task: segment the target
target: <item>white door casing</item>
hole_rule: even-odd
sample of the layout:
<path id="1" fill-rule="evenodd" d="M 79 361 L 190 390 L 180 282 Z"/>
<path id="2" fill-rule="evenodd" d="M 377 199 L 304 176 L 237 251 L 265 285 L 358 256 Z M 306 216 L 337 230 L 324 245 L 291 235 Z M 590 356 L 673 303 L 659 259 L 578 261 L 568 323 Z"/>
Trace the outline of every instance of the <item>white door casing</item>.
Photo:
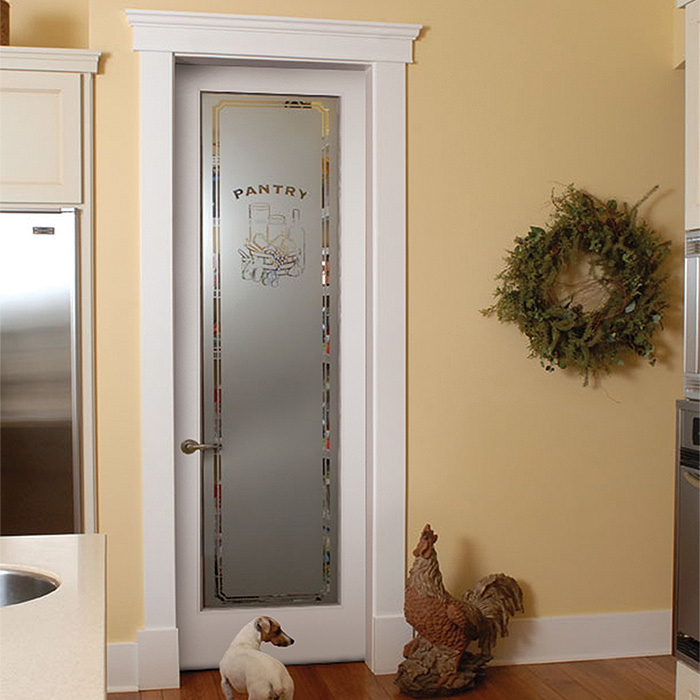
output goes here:
<path id="1" fill-rule="evenodd" d="M 272 647 L 266 651 L 287 663 L 360 660 L 365 658 L 365 393 L 365 201 L 364 74 L 360 71 L 255 68 L 227 66 L 179 65 L 176 70 L 175 109 L 174 209 L 175 331 L 175 442 L 190 437 L 207 442 L 201 433 L 201 390 L 200 217 L 200 92 L 339 96 L 340 100 L 340 239 L 340 395 L 341 399 L 340 448 L 339 556 L 340 600 L 338 605 L 202 609 L 200 511 L 202 501 L 200 469 L 213 466 L 199 455 L 176 454 L 176 531 L 177 615 L 181 669 L 215 668 L 235 633 L 257 615 L 272 614 L 296 640 L 295 646 L 280 650 Z"/>
<path id="2" fill-rule="evenodd" d="M 134 49 L 140 52 L 141 317 L 142 465 L 144 573 L 144 627 L 138 634 L 138 676 L 141 689 L 179 686 L 178 640 L 175 587 L 175 485 L 173 281 L 173 124 L 174 66 L 179 57 L 204 57 L 223 64 L 234 59 L 253 65 L 272 65 L 276 62 L 303 62 L 318 70 L 335 69 L 341 64 L 365 69 L 367 136 L 366 220 L 367 272 L 366 478 L 367 608 L 366 662 L 376 674 L 394 671 L 410 631 L 402 616 L 405 557 L 405 66 L 412 61 L 412 44 L 421 26 L 283 18 L 126 10 L 134 35 Z"/>

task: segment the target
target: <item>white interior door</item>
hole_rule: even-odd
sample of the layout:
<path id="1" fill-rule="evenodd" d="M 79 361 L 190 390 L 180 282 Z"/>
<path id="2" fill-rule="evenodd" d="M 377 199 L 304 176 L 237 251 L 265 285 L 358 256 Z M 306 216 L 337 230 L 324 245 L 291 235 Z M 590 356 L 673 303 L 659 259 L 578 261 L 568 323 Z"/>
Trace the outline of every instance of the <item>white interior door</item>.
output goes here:
<path id="1" fill-rule="evenodd" d="M 274 616 L 297 642 L 291 648 L 268 650 L 288 664 L 365 659 L 365 538 L 366 365 L 365 290 L 365 84 L 363 71 L 192 65 L 180 64 L 176 68 L 174 169 L 175 173 L 174 250 L 176 440 L 219 445 L 216 449 L 176 455 L 177 620 L 180 642 L 180 664 L 183 669 L 215 667 L 238 629 L 260 613 Z M 283 478 L 270 472 L 251 495 L 245 477 L 264 471 L 263 460 L 256 464 L 253 446 L 279 440 L 284 431 L 297 435 L 297 426 L 273 421 L 274 428 L 254 438 L 252 412 L 265 413 L 264 405 L 234 409 L 225 404 L 223 421 L 202 382 L 219 372 L 211 357 L 218 351 L 218 340 L 211 341 L 212 300 L 262 292 L 273 316 L 262 315 L 262 325 L 286 316 L 273 304 L 290 302 L 292 286 L 305 264 L 304 278 L 318 282 L 320 299 L 325 277 L 323 253 L 312 251 L 300 232 L 305 212 L 301 203 L 293 205 L 288 215 L 275 210 L 280 199 L 259 197 L 261 185 L 270 185 L 274 196 L 301 199 L 300 189 L 287 176 L 265 178 L 258 169 L 272 168 L 276 140 L 270 136 L 269 148 L 261 148 L 260 137 L 247 137 L 256 151 L 246 156 L 253 181 L 222 189 L 221 199 L 239 205 L 239 249 L 228 248 L 241 270 L 235 285 L 211 291 L 219 276 L 205 272 L 212 256 L 207 228 L 219 225 L 219 211 L 212 212 L 204 182 L 219 181 L 217 145 L 212 156 L 201 136 L 207 105 L 236 105 L 260 116 L 260 124 L 271 110 L 257 109 L 280 95 L 288 104 L 301 95 L 303 107 L 318 103 L 318 113 L 337 110 L 338 168 L 337 246 L 334 253 L 338 273 L 337 304 L 331 310 L 339 327 L 338 355 L 330 370 L 320 363 L 317 371 L 333 384 L 333 463 L 330 469 L 319 461 L 319 494 L 323 477 L 332 487 L 332 512 L 323 525 L 324 537 L 309 524 L 285 544 L 286 530 L 306 519 L 304 496 L 315 489 L 289 466 L 304 450 L 303 439 L 292 448 Z M 227 312 L 227 348 L 242 337 L 251 356 L 262 356 L 270 336 L 253 330 L 256 319 Z M 236 513 L 214 513 L 218 530 L 208 532 L 205 517 L 222 489 L 239 494 L 227 503 Z M 332 567 L 319 573 L 302 561 L 302 549 L 319 550 L 332 559 Z M 243 382 L 227 387 L 227 378 L 236 373 L 223 369 L 223 394 L 248 392 Z M 325 436 L 327 405 L 318 400 L 318 437 Z M 300 331 L 304 337 L 314 332 L 319 342 L 326 331 L 319 300 L 319 326 Z M 272 230 L 281 226 L 285 230 L 276 239 L 288 255 L 275 257 Z M 256 378 L 260 396 L 281 391 L 278 380 L 263 386 Z M 280 411 L 289 417 L 304 412 L 293 403 Z M 292 381 L 285 391 L 293 398 L 304 392 Z M 213 580 L 226 565 L 228 581 L 220 586 Z M 264 245 L 255 226 L 261 215 L 265 220 Z M 241 364 L 243 356 L 233 354 L 222 361 Z M 304 207 L 316 195 L 304 190 Z M 320 576 L 324 594 L 313 595 Z M 217 163 L 214 178 L 210 177 L 212 162 Z M 303 497 L 292 502 L 295 489 Z M 234 118 L 230 129 L 239 130 Z"/>

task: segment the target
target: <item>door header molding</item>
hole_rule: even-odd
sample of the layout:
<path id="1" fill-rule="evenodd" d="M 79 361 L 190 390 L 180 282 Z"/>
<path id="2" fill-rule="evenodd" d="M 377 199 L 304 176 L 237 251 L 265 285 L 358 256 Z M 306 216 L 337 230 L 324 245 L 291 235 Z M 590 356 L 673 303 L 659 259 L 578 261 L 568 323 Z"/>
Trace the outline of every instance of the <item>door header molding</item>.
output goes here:
<path id="1" fill-rule="evenodd" d="M 420 33 L 421 25 L 389 23 L 345 21 L 300 18 L 157 11 L 128 9 L 126 15 L 133 29 L 134 49 L 138 51 L 170 51 L 176 54 L 212 54 L 231 55 L 233 46 L 237 57 L 263 57 L 292 60 L 321 60 L 413 63 L 413 42 Z"/>
<path id="2" fill-rule="evenodd" d="M 375 673 L 391 673 L 401 658 L 401 649 L 411 635 L 402 613 L 405 578 L 406 408 L 406 64 L 412 62 L 412 44 L 421 26 L 283 18 L 125 10 L 134 34 L 134 49 L 140 52 L 141 349 L 142 503 L 144 567 L 144 628 L 138 632 L 139 685 L 140 689 L 178 687 L 179 676 L 175 557 L 175 448 L 173 249 L 173 149 L 175 66 L 178 56 L 227 61 L 241 59 L 248 65 L 273 66 L 275 61 L 307 61 L 315 70 L 338 69 L 338 63 L 363 70 L 366 88 L 367 151 L 366 200 L 367 299 L 365 320 L 367 331 L 367 441 L 366 460 L 367 506 L 367 629 L 366 662 Z"/>

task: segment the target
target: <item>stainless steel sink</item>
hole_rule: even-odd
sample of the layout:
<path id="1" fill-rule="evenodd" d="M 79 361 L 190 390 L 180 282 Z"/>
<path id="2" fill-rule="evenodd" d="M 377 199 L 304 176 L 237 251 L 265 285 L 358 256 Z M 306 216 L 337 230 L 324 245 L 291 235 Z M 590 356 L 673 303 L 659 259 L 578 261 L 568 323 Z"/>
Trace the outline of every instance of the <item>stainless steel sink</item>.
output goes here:
<path id="1" fill-rule="evenodd" d="M 0 608 L 32 600 L 46 595 L 56 590 L 61 585 L 59 581 L 50 576 L 27 570 L 10 568 L 0 566 Z"/>

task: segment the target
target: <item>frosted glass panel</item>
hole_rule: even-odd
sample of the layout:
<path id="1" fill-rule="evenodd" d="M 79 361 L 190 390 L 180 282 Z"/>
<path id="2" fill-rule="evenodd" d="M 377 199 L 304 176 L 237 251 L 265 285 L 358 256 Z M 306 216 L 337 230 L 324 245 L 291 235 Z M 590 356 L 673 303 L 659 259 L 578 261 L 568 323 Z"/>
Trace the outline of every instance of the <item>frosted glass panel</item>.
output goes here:
<path id="1" fill-rule="evenodd" d="M 336 602 L 337 598 L 337 425 L 338 421 L 337 166 L 337 98 L 202 93 L 202 213 L 204 441 L 221 446 L 203 456 L 204 607 L 253 604 L 280 605 Z"/>

